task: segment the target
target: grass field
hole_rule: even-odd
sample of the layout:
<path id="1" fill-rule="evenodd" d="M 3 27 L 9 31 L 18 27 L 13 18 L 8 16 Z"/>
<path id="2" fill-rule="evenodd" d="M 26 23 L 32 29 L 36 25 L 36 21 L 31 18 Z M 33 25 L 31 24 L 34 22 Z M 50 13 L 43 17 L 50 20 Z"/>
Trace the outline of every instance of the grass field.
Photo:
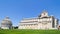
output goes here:
<path id="1" fill-rule="evenodd" d="M 0 30 L 0 34 L 60 34 L 60 31 L 58 30 Z"/>

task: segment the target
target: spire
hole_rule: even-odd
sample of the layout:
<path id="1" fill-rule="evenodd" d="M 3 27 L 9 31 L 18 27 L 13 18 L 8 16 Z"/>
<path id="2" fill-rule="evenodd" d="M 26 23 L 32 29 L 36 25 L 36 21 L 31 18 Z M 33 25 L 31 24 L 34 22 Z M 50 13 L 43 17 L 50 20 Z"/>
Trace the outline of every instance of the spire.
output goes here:
<path id="1" fill-rule="evenodd" d="M 46 9 L 45 9 L 41 12 L 44 13 L 48 13 Z"/>
<path id="2" fill-rule="evenodd" d="M 4 18 L 9 19 L 9 17 L 7 16 Z"/>

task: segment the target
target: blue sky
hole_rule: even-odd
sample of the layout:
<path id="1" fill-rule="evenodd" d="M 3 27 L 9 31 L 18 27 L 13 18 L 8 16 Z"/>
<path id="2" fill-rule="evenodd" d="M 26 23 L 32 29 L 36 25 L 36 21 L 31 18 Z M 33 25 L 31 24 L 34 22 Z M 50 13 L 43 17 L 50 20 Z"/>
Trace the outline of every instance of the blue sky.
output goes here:
<path id="1" fill-rule="evenodd" d="M 19 22 L 24 18 L 28 18 L 37 17 L 42 11 L 42 10 L 46 9 L 48 11 L 49 15 L 53 15 L 57 18 L 60 19 L 60 0 L 0 0 L 0 24 L 2 20 L 7 16 L 9 16 L 13 24 L 13 26 L 18 26 Z"/>

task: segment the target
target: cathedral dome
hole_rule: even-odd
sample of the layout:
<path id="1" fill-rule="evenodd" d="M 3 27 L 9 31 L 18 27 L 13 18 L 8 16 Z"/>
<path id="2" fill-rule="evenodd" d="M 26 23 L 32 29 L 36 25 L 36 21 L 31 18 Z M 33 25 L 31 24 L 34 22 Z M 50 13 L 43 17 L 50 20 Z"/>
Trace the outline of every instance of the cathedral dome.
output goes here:
<path id="1" fill-rule="evenodd" d="M 43 10 L 42 13 L 37 17 L 48 17 L 48 13 L 47 10 Z"/>

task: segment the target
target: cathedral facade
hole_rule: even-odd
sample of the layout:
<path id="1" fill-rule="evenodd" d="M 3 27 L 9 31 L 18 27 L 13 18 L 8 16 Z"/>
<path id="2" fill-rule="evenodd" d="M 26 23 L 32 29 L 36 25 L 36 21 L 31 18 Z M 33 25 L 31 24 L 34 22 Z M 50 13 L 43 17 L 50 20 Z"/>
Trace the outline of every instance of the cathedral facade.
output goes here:
<path id="1" fill-rule="evenodd" d="M 45 10 L 43 10 L 43 11 L 38 17 L 34 18 L 29 18 L 21 20 L 21 22 L 19 24 L 18 29 L 57 29 L 58 25 L 58 19 L 57 19 L 53 16 L 49 16 L 47 11 Z"/>

